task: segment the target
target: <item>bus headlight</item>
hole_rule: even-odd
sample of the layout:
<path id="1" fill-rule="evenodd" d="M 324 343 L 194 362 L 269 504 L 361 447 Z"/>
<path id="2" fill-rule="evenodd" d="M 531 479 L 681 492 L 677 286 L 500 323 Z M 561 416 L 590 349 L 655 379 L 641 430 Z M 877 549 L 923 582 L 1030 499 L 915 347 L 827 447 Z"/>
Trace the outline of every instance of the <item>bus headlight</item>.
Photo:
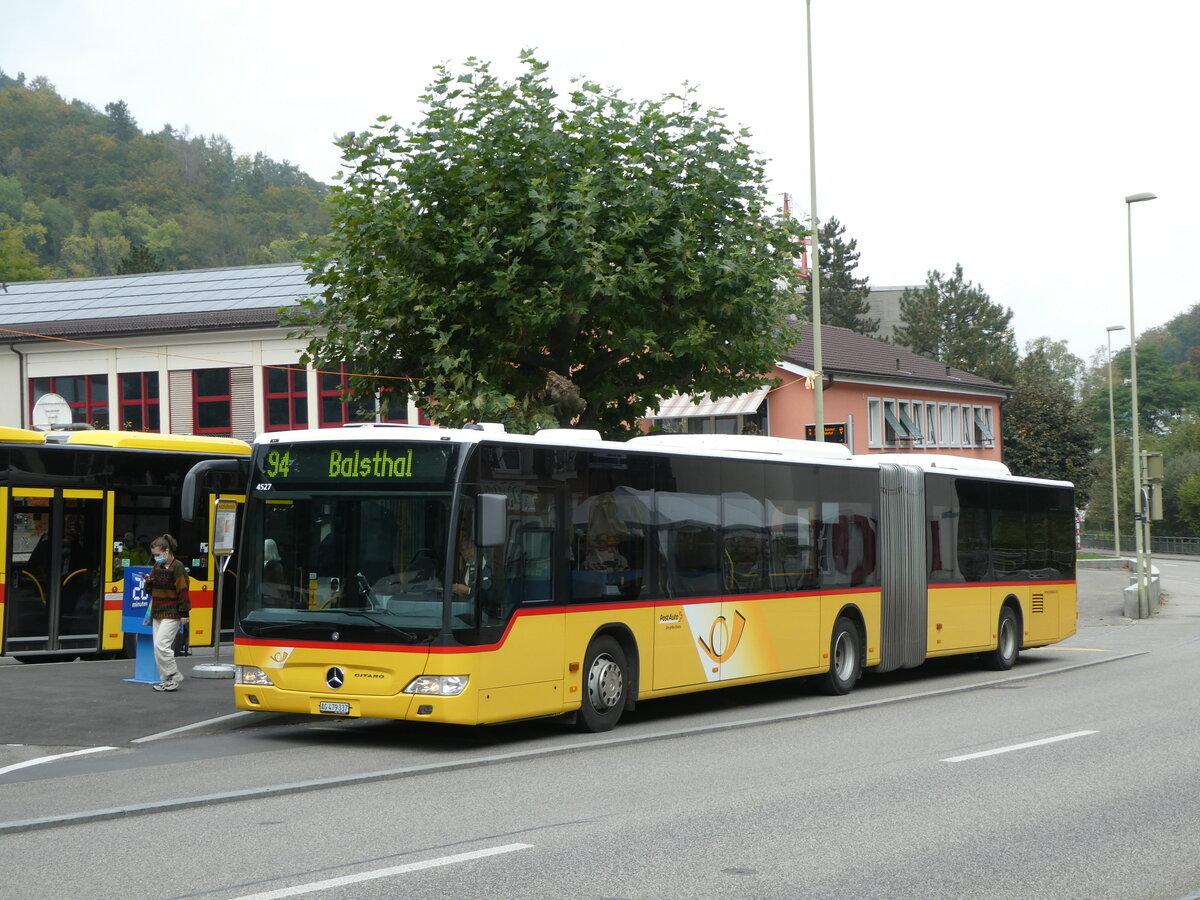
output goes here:
<path id="1" fill-rule="evenodd" d="M 421 675 L 410 682 L 402 693 L 413 694 L 449 696 L 458 696 L 467 686 L 469 677 L 465 675 Z"/>
<path id="2" fill-rule="evenodd" d="M 273 686 L 273 682 L 262 669 L 254 666 L 242 666 L 240 665 L 236 667 L 235 679 L 236 683 L 241 684 L 260 686 Z"/>

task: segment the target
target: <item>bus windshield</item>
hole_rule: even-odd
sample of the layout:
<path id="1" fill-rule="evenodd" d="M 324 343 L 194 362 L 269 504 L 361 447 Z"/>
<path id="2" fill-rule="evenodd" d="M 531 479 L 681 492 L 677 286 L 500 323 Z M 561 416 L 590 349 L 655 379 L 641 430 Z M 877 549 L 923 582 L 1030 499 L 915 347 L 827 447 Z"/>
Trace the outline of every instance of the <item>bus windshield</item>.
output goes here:
<path id="1" fill-rule="evenodd" d="M 247 637 L 398 643 L 424 642 L 443 630 L 445 586 L 444 570 L 450 526 L 454 448 L 436 445 L 412 446 L 351 441 L 347 442 L 281 444 L 259 449 L 253 462 L 253 478 L 262 493 L 247 510 L 245 539 L 260 563 L 239 575 L 237 620 Z"/>
<path id="2" fill-rule="evenodd" d="M 263 548 L 261 571 L 243 572 L 238 596 L 239 622 L 249 637 L 328 637 L 331 626 L 346 640 L 365 640 L 368 632 L 371 642 L 410 643 L 426 639 L 443 630 L 443 573 L 450 514 L 450 493 L 376 496 L 347 495 L 273 499 L 259 504 L 250 525 L 249 539 Z"/>

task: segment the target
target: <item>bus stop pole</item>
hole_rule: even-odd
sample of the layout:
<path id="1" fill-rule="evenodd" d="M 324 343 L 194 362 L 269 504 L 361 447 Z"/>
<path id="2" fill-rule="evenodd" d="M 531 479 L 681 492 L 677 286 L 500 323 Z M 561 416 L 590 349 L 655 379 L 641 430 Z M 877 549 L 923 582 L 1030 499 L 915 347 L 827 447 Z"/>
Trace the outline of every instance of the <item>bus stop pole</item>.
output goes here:
<path id="1" fill-rule="evenodd" d="M 213 662 L 193 666 L 193 676 L 200 678 L 234 678 L 235 665 L 220 663 L 221 627 L 221 612 L 225 575 L 234 547 L 237 501 L 218 499 L 215 503 L 213 518 L 213 533 L 211 553 L 218 558 L 218 575 L 216 585 L 212 627 L 214 647 Z"/>

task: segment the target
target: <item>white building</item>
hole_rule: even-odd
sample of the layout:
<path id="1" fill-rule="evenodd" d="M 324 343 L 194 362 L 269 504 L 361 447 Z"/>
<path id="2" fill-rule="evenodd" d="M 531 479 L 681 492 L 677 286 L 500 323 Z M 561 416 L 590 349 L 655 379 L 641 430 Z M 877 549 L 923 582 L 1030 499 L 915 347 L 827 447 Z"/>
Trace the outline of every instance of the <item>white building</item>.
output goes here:
<path id="1" fill-rule="evenodd" d="M 288 428 L 331 427 L 380 415 L 375 409 L 361 416 L 358 406 L 343 399 L 346 371 L 320 372 L 298 365 L 306 342 L 288 337 L 289 329 L 280 326 L 280 308 L 297 307 L 300 298 L 313 293 L 299 264 L 280 264 L 245 267 L 5 284 L 0 295 L 0 425 L 34 427 L 46 416 L 38 401 L 49 394 L 63 397 L 74 424 L 180 434 L 224 435 L 249 440 L 261 432 Z M 418 422 L 418 415 L 404 394 L 388 404 L 387 422 Z"/>

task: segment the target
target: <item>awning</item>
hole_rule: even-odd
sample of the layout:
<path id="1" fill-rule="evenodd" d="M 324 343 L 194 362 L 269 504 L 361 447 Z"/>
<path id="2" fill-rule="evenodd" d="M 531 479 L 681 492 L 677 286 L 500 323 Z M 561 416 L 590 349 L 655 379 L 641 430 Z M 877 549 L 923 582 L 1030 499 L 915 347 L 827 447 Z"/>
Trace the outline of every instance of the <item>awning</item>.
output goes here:
<path id="1" fill-rule="evenodd" d="M 907 431 L 910 439 L 920 442 L 923 438 L 922 432 L 918 424 L 911 417 L 904 406 L 900 406 L 898 410 L 901 423 Z"/>
<path id="2" fill-rule="evenodd" d="M 756 413 L 771 388 L 764 386 L 754 391 L 731 398 L 712 399 L 706 394 L 700 396 L 698 403 L 693 401 L 691 395 L 683 394 L 677 395 L 664 401 L 658 410 L 647 410 L 647 418 L 656 419 L 671 419 L 676 418 L 745 415 Z"/>
<path id="3" fill-rule="evenodd" d="M 993 433 L 988 423 L 985 418 L 982 410 L 976 409 L 974 412 L 974 421 L 977 428 L 982 435 L 984 441 L 993 441 L 994 437 Z"/>

